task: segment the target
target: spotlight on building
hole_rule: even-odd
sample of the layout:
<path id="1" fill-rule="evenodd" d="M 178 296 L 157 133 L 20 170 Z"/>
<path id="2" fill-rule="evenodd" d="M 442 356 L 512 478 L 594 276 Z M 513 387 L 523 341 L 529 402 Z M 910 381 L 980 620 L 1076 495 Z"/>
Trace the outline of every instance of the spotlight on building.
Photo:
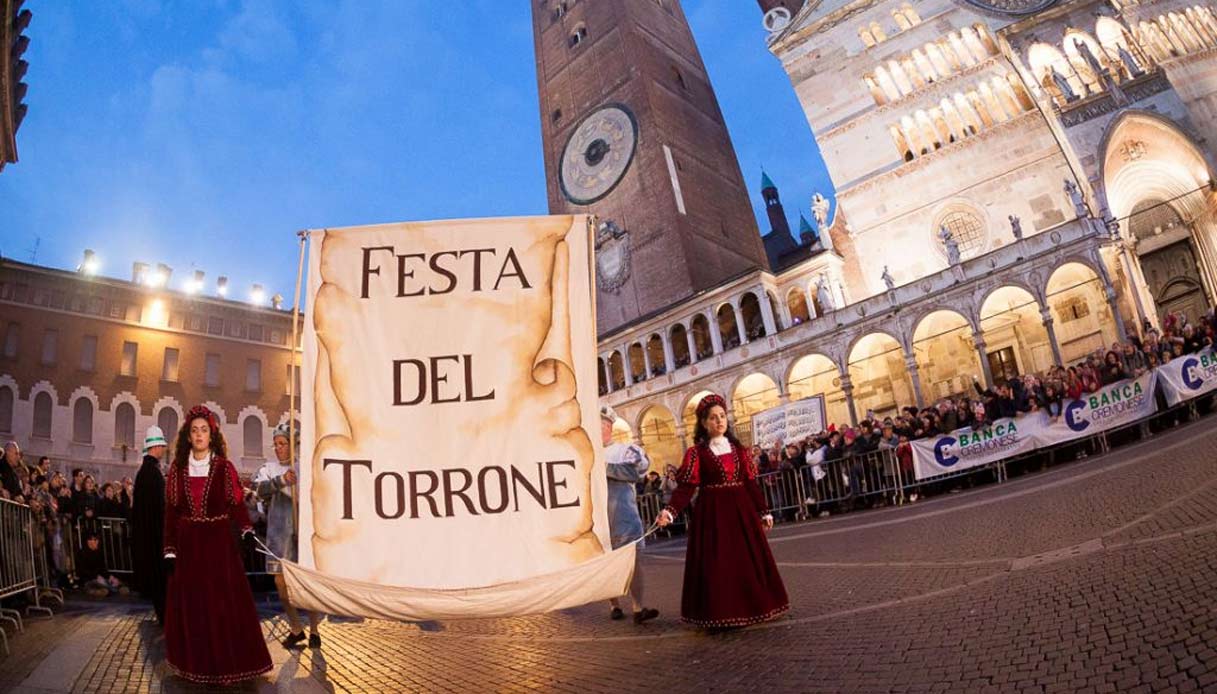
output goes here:
<path id="1" fill-rule="evenodd" d="M 145 263 L 136 261 L 132 265 L 132 272 L 131 281 L 136 284 L 143 284 L 146 282 L 149 268 L 149 265 Z"/>
<path id="2" fill-rule="evenodd" d="M 191 294 L 196 294 L 200 292 L 204 285 L 204 272 L 200 270 L 195 270 L 191 279 L 187 280 L 184 288 L 186 293 Z"/>
<path id="3" fill-rule="evenodd" d="M 265 301 L 265 293 L 261 284 L 253 284 L 251 289 L 250 298 L 250 302 L 255 305 L 262 305 Z"/>
<path id="4" fill-rule="evenodd" d="M 284 298 L 281 294 L 277 293 L 271 298 L 272 307 L 276 310 L 281 310 L 283 304 Z"/>
<path id="5" fill-rule="evenodd" d="M 82 261 L 76 271 L 86 275 L 95 275 L 99 268 L 100 263 L 95 253 L 92 249 L 84 249 Z"/>
<path id="6" fill-rule="evenodd" d="M 225 276 L 219 276 L 217 280 L 217 294 L 222 297 L 227 296 L 228 290 L 228 278 Z"/>

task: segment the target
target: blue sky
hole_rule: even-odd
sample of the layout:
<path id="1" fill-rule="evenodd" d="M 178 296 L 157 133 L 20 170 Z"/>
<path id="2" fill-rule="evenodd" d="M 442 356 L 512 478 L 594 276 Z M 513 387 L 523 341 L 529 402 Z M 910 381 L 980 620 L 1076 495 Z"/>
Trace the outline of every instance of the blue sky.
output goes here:
<path id="1" fill-rule="evenodd" d="M 173 266 L 175 286 L 193 269 L 230 277 L 238 297 L 255 281 L 290 298 L 295 275 L 296 229 L 426 219 L 547 213 L 531 26 L 527 0 L 321 0 L 308 2 L 108 0 L 104 2 L 26 1 L 34 16 L 30 29 L 28 115 L 18 133 L 19 162 L 0 172 L 0 254 L 28 262 L 36 243 L 38 264 L 74 268 L 84 247 L 98 252 L 106 275 L 126 277 L 134 260 Z M 729 127 L 763 232 L 769 230 L 757 189 L 762 165 L 780 187 L 793 226 L 815 189 L 830 194 L 830 183 L 789 80 L 765 45 L 759 10 L 752 0 L 685 0 L 685 6 Z"/>

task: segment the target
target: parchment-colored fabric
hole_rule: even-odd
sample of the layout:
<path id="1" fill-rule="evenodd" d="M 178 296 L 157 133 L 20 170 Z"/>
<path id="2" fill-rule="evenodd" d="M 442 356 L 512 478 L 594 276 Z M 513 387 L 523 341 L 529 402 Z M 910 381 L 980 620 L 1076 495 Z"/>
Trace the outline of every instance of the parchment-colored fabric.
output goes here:
<path id="1" fill-rule="evenodd" d="M 622 594 L 624 587 L 618 567 L 634 561 L 609 552 L 604 461 L 599 448 L 594 300 L 589 225 L 583 215 L 392 224 L 312 232 L 304 338 L 299 567 L 283 562 L 294 603 L 328 612 L 409 619 L 510 614 L 558 608 Z M 407 364 L 395 393 L 394 360 L 427 360 L 441 356 L 442 381 L 426 373 L 427 398 L 415 405 L 419 368 Z M 427 498 L 414 496 L 432 480 L 464 489 L 470 501 L 436 492 L 438 518 Z M 344 499 L 344 468 L 333 460 L 370 461 L 371 469 L 348 464 L 350 500 Z"/>
<path id="2" fill-rule="evenodd" d="M 594 600 L 624 595 L 632 579 L 638 542 L 635 542 L 571 568 L 548 574 L 496 585 L 477 588 L 448 590 L 395 587 L 335 577 L 307 569 L 293 562 L 282 561 L 283 573 L 293 604 L 302 609 L 377 619 L 406 620 L 448 620 L 474 617 L 497 618 L 540 613 L 582 605 Z"/>

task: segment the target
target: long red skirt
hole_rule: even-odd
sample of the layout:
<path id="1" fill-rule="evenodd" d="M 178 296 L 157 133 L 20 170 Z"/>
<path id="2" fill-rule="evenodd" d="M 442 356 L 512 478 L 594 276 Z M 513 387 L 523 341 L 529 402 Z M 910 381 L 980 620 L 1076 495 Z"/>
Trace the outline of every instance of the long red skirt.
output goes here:
<path id="1" fill-rule="evenodd" d="M 210 684 L 229 684 L 254 677 L 272 669 L 272 662 L 264 640 L 252 593 L 228 523 L 228 519 L 204 522 L 182 521 L 178 529 L 176 566 L 168 584 L 164 627 L 167 661 L 182 677 L 191 681 Z"/>
<path id="2" fill-rule="evenodd" d="M 789 609 L 788 597 L 770 549 L 754 503 L 743 484 L 719 487 L 702 486 L 693 509 L 687 548 L 681 607 L 682 620 L 706 628 L 746 626 L 776 618 Z"/>

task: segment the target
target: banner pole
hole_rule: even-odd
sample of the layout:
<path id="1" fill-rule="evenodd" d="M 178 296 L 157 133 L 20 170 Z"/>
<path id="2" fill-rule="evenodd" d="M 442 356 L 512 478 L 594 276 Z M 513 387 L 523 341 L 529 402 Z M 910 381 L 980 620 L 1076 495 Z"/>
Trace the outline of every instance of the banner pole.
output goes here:
<path id="1" fill-rule="evenodd" d="M 297 372 L 302 365 L 297 366 L 297 356 L 299 348 L 299 321 L 301 288 L 307 237 L 307 231 L 301 229 L 297 234 L 299 241 L 298 267 L 292 311 L 291 368 L 289 372 L 289 461 L 293 466 L 296 462 L 297 451 L 296 438 L 297 433 L 296 422 L 298 415 L 296 401 L 298 394 L 296 390 Z M 298 526 L 298 493 L 294 493 L 290 496 L 292 500 L 292 535 L 296 534 Z"/>

